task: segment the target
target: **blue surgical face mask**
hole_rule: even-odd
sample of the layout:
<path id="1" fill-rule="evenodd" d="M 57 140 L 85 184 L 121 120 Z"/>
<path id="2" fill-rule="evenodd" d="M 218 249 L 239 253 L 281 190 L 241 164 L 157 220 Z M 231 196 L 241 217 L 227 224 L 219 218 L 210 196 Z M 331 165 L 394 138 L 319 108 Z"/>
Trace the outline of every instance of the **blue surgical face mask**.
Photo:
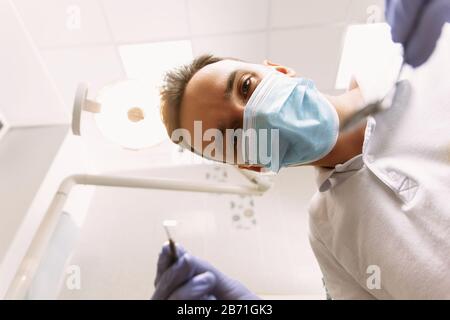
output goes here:
<path id="1" fill-rule="evenodd" d="M 261 165 L 274 171 L 278 171 L 282 167 L 306 164 L 313 162 L 322 158 L 330 152 L 336 143 L 339 129 L 339 120 L 335 109 L 317 89 L 311 80 L 299 78 L 292 78 L 277 72 L 272 72 L 264 77 L 251 96 L 245 108 L 243 125 L 244 137 L 242 141 L 242 149 L 244 163 Z"/>

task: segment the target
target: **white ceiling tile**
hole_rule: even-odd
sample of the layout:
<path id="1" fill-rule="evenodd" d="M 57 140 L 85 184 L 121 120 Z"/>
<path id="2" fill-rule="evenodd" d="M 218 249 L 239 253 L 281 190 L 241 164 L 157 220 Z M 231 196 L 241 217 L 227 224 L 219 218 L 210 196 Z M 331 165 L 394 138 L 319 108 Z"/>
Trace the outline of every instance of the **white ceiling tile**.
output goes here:
<path id="1" fill-rule="evenodd" d="M 262 62 L 266 57 L 266 50 L 267 36 L 265 32 L 261 32 L 257 33 L 220 36 L 210 36 L 195 38 L 192 39 L 193 50 L 195 55 L 198 55 L 204 53 L 209 53 L 226 57 L 233 57 L 256 63 Z"/>
<path id="2" fill-rule="evenodd" d="M 110 34 L 99 3 L 95 0 L 41 0 L 37 1 L 23 0 L 14 0 L 15 3 L 29 31 L 32 35 L 39 47 L 51 47 L 91 43 L 106 43 L 111 41 Z"/>
<path id="3" fill-rule="evenodd" d="M 190 62 L 193 58 L 191 41 L 187 40 L 170 41 L 135 44 L 119 46 L 119 52 L 128 78 L 135 79 L 146 79 L 152 82 L 159 82 L 167 70 L 171 69 L 180 65 Z"/>
<path id="4" fill-rule="evenodd" d="M 325 27 L 272 31 L 270 34 L 269 47 L 269 58 L 273 61 L 294 68 L 300 77 L 306 77 L 314 80 L 319 89 L 323 90 L 333 88 L 336 77 L 341 51 L 342 41 L 344 33 L 344 28 L 329 27 Z"/>
<path id="5" fill-rule="evenodd" d="M 0 1 L 0 20 L 3 26 L 0 30 L 0 38 L 2 42 L 2 48 L 0 52 L 1 69 L 0 76 L 0 85 L 2 89 L 2 97 L 0 103 L 0 109 L 10 127 L 26 125 L 40 125 L 60 123 L 68 123 L 70 119 L 69 115 L 62 107 L 63 102 L 40 55 L 33 42 L 25 31 L 9 1 Z"/>
<path id="6" fill-rule="evenodd" d="M 371 23 L 384 21 L 384 0 L 352 0 L 349 10 L 348 15 L 347 21 L 351 23 Z"/>
<path id="7" fill-rule="evenodd" d="M 122 42 L 147 41 L 156 39 L 160 40 L 168 38 L 180 38 L 188 36 L 188 23 L 186 9 L 186 4 L 184 0 L 102 0 L 103 5 L 116 41 Z"/>
<path id="8" fill-rule="evenodd" d="M 90 95 L 95 96 L 98 91 L 102 86 L 123 78 L 124 73 L 122 69 L 121 62 L 114 46 L 106 46 L 104 47 L 80 48 L 76 48 L 53 50 L 44 50 L 42 54 L 55 81 L 57 86 L 62 93 L 66 107 L 71 111 L 73 100 L 78 83 L 83 82 L 89 82 Z"/>
<path id="9" fill-rule="evenodd" d="M 188 0 L 189 8 L 189 16 L 191 31 L 194 35 L 202 35 L 218 33 L 232 32 L 254 30 L 261 30 L 267 28 L 268 12 L 268 0 L 230 0 L 226 1 L 222 0 Z"/>
<path id="10" fill-rule="evenodd" d="M 271 12 L 270 21 L 271 27 L 281 27 L 298 26 L 316 24 L 327 24 L 345 21 L 350 3 L 351 0 L 337 0 L 333 1 L 327 0 L 317 0 L 313 1 L 297 0 L 272 0 L 270 11 Z"/>

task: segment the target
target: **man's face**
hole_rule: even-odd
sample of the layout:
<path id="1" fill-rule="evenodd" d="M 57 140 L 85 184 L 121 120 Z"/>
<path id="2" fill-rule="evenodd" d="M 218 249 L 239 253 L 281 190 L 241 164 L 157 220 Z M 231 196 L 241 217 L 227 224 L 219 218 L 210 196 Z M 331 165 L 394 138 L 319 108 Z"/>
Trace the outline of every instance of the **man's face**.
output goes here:
<path id="1" fill-rule="evenodd" d="M 198 71 L 189 82 L 186 88 L 183 98 L 180 111 L 180 122 L 181 128 L 187 129 L 193 138 L 194 136 L 194 121 L 202 121 L 202 138 L 204 132 L 209 129 L 217 129 L 221 131 L 224 138 L 224 150 L 226 150 L 225 129 L 242 129 L 243 123 L 244 110 L 247 102 L 255 89 L 260 82 L 273 68 L 268 66 L 231 60 L 224 60 L 219 62 L 208 65 Z M 202 150 L 212 142 L 203 140 Z"/>

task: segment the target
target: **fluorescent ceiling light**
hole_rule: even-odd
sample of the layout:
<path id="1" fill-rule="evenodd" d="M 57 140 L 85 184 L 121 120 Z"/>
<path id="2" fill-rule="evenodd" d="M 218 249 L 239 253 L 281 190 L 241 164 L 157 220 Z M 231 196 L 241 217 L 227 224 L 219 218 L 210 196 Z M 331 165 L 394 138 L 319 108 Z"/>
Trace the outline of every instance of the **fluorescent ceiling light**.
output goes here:
<path id="1" fill-rule="evenodd" d="M 369 78 L 373 79 L 369 86 L 374 90 L 379 90 L 379 87 L 390 82 L 385 79 L 390 79 L 392 73 L 395 76 L 402 61 L 401 50 L 401 46 L 395 43 L 391 40 L 390 27 L 385 23 L 375 23 L 377 24 L 355 25 L 349 26 L 346 33 L 343 50 L 338 73 L 335 85 L 336 89 L 347 89 L 353 76 L 364 75 L 364 78 Z"/>

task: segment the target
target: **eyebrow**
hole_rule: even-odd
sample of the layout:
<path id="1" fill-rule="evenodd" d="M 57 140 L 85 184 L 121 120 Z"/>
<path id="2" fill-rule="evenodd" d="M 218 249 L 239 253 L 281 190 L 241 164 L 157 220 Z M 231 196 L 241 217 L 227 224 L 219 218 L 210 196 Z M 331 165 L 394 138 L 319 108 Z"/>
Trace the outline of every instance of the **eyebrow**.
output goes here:
<path id="1" fill-rule="evenodd" d="M 229 74 L 227 81 L 227 84 L 224 95 L 225 98 L 228 99 L 231 97 L 232 92 L 238 71 L 239 70 L 236 70 Z"/>

